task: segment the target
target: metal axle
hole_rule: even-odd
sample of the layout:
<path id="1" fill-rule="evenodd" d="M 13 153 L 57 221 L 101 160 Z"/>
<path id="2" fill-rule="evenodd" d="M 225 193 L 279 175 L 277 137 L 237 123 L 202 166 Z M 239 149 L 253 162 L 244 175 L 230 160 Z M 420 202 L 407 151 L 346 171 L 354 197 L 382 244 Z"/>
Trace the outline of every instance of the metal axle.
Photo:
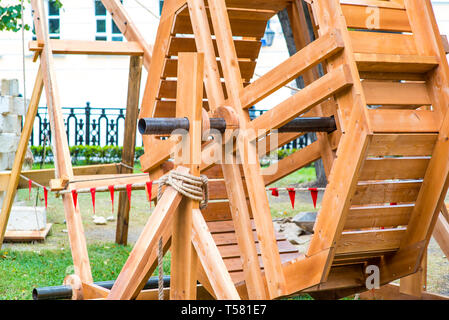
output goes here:
<path id="1" fill-rule="evenodd" d="M 143 135 L 170 135 L 175 130 L 180 129 L 188 131 L 190 127 L 189 120 L 186 118 L 143 118 L 139 120 L 138 125 L 139 132 Z M 300 117 L 293 120 L 278 129 L 278 132 L 282 133 L 295 132 L 325 132 L 329 133 L 334 131 L 337 129 L 334 117 L 324 117 L 304 118 Z M 210 129 L 218 130 L 219 132 L 224 133 L 226 129 L 226 121 L 222 118 L 210 118 Z"/>

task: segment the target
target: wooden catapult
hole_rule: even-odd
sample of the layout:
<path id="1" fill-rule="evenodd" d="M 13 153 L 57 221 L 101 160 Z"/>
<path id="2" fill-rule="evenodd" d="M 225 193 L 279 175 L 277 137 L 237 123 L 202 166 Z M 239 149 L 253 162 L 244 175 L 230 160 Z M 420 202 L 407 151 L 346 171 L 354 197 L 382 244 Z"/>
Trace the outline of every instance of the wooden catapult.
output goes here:
<path id="1" fill-rule="evenodd" d="M 163 295 L 175 299 L 213 298 L 218 299 L 275 299 L 307 292 L 316 298 L 339 298 L 366 291 L 367 266 L 378 266 L 381 289 L 376 293 L 382 298 L 444 298 L 424 292 L 426 250 L 432 234 L 449 257 L 449 215 L 444 203 L 449 181 L 449 68 L 442 41 L 429 0 L 313 0 L 308 1 L 292 0 L 166 0 L 152 51 L 145 43 L 118 0 L 102 0 L 130 44 L 86 44 L 70 48 L 68 43 L 48 40 L 39 1 L 32 0 L 41 67 L 28 114 L 34 114 L 44 83 L 50 112 L 56 160 L 56 179 L 51 182 L 53 190 L 70 190 L 93 185 L 73 174 L 58 98 L 52 59 L 52 53 L 104 53 L 108 50 L 139 56 L 149 73 L 139 115 L 145 153 L 139 160 L 152 181 L 174 174 L 208 177 L 208 206 L 200 211 L 199 202 L 183 195 L 170 185 L 166 187 L 121 272 L 110 290 L 93 283 L 79 209 L 74 208 L 70 191 L 62 194 L 76 274 L 68 279 L 75 297 L 87 299 L 157 299 L 158 291 L 143 289 L 156 268 L 159 252 L 158 242 L 162 241 L 163 252 L 171 251 L 171 280 Z M 300 252 L 274 230 L 266 190 L 266 186 L 322 158 L 329 183 L 325 192 L 311 242 L 306 252 Z M 258 79 L 251 82 L 267 21 L 284 8 L 288 13 L 297 53 Z M 332 131 L 317 125 L 317 141 L 275 164 L 277 169 L 260 167 L 259 158 L 304 134 L 301 125 L 312 118 L 320 122 L 333 118 L 337 129 Z M 249 118 L 249 108 L 301 75 L 306 87 L 255 119 Z M 180 163 L 178 153 L 172 153 L 178 139 L 162 139 L 170 130 L 183 128 L 188 132 L 188 159 Z M 98 176 L 94 186 L 107 186 L 112 178 L 129 183 L 143 180 L 141 175 L 132 178 L 110 173 Z M 17 165 L 9 178 L 10 187 L 17 188 L 21 168 Z M 209 129 L 219 129 L 222 139 L 207 140 Z M 128 132 L 135 131 L 136 118 L 130 117 Z M 310 16 L 314 34 L 310 35 L 306 14 Z M 27 116 L 25 130 L 30 131 L 32 118 Z M 387 284 L 401 278 L 400 288 Z M 276 144 L 269 138 L 279 128 Z M 228 143 L 234 143 L 230 153 L 224 152 Z M 30 132 L 21 140 L 26 147 Z M 138 98 L 131 105 L 136 111 Z M 263 147 L 255 143 L 265 139 Z"/>

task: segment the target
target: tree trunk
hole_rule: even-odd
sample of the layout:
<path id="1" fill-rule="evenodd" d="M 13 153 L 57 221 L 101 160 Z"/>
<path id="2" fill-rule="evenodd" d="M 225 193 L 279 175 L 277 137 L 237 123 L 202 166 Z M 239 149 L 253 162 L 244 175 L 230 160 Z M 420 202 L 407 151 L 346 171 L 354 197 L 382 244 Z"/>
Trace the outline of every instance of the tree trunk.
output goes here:
<path id="1" fill-rule="evenodd" d="M 290 56 L 294 55 L 297 51 L 289 19 L 287 10 L 285 9 L 277 13 L 281 24 L 288 50 Z M 314 182 L 314 186 L 327 186 L 327 180 L 322 160 L 320 159 L 314 163 L 316 172 L 316 181 Z M 298 77 L 296 80 L 296 84 L 297 88 L 301 89 L 305 87 L 304 82 L 302 77 Z M 310 141 L 315 142 L 317 138 L 315 133 L 308 133 L 308 137 Z M 313 40 L 313 32 L 310 21 L 308 21 L 309 31 Z M 309 20 L 308 12 L 306 12 L 306 19 Z M 322 71 L 319 67 L 320 76 L 322 75 Z"/>

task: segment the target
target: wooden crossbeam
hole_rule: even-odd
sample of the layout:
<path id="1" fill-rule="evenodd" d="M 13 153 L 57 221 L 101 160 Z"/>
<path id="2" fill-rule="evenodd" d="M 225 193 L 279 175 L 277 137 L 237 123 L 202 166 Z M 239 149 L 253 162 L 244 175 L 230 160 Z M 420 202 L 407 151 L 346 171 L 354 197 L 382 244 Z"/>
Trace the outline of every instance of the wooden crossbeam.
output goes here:
<path id="1" fill-rule="evenodd" d="M 106 41 L 96 41 L 74 40 L 70 40 L 50 39 L 53 54 L 76 54 L 99 55 L 114 55 L 137 56 L 144 56 L 144 51 L 139 42 L 134 41 L 128 42 Z M 33 52 L 41 53 L 44 45 L 43 41 L 30 41 L 29 46 L 29 50 Z"/>

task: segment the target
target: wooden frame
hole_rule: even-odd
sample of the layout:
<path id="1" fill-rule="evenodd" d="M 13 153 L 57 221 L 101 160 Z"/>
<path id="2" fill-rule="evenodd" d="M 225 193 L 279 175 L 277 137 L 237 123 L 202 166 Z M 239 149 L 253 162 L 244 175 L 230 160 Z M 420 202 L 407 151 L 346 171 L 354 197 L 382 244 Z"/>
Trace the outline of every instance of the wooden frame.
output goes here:
<path id="1" fill-rule="evenodd" d="M 339 297 L 364 291 L 365 267 L 373 264 L 380 268 L 380 283 L 384 285 L 403 277 L 398 294 L 430 297 L 421 291 L 425 275 L 425 254 L 432 232 L 444 251 L 449 235 L 444 199 L 449 183 L 449 112 L 449 71 L 442 39 L 439 34 L 429 0 L 412 0 L 375 2 L 382 14 L 378 25 L 366 25 L 363 8 L 374 4 L 371 0 L 344 1 L 330 0 L 255 1 L 217 0 L 170 0 L 165 3 L 153 50 L 146 44 L 118 0 L 103 0 L 104 5 L 113 15 L 118 27 L 130 42 L 116 54 L 132 53 L 128 104 L 130 108 L 127 138 L 132 141 L 138 101 L 138 81 L 141 64 L 148 69 L 148 78 L 138 117 L 189 117 L 190 124 L 189 165 L 179 165 L 170 161 L 175 140 L 163 141 L 153 136 L 143 136 L 145 153 L 140 160 L 143 168 L 154 181 L 170 170 L 197 175 L 201 173 L 213 175 L 215 180 L 209 182 L 210 207 L 200 212 L 198 202 L 184 198 L 171 187 L 167 187 L 112 289 L 108 291 L 92 286 L 81 223 L 68 195 L 64 196 L 76 274 L 85 288 L 86 298 L 129 299 L 154 296 L 154 292 L 143 293 L 142 287 L 156 267 L 157 242 L 162 237 L 164 253 L 171 248 L 173 256 L 170 299 L 195 299 L 197 292 L 196 280 L 216 299 L 271 299 L 308 292 L 317 297 Z M 329 184 L 326 189 L 310 245 L 304 254 L 288 247 L 274 231 L 265 186 L 320 158 L 323 159 Z M 269 169 L 260 169 L 259 158 L 302 134 L 283 134 L 277 142 L 257 149 L 255 142 L 266 133 L 271 133 L 297 116 L 335 116 L 338 131 L 317 135 L 319 141 L 281 161 L 282 170 L 262 177 Z M 75 180 L 66 149 L 52 64 L 52 52 L 106 52 L 110 46 L 64 44 L 54 49 L 39 21 L 39 6 L 35 23 L 39 42 L 31 45 L 41 54 L 42 75 L 52 116 L 52 131 L 57 133 L 57 177 Z M 254 82 L 250 82 L 260 47 L 259 41 L 268 20 L 281 9 L 287 9 L 297 49 L 297 53 Z M 305 88 L 252 121 L 247 109 L 299 76 L 304 78 Z M 224 117 L 229 127 L 221 142 L 201 143 L 208 116 Z M 234 138 L 235 128 L 240 131 L 230 154 L 221 153 L 222 164 L 210 163 L 205 160 L 211 153 L 219 153 Z M 124 200 L 121 205 L 119 241 L 125 242 L 128 211 Z M 132 150 L 124 154 L 123 162 L 132 167 Z M 193 34 L 187 42 L 179 34 Z M 311 16 L 311 23 L 307 23 L 306 12 Z M 358 31 L 350 31 L 347 27 L 357 27 Z"/>

